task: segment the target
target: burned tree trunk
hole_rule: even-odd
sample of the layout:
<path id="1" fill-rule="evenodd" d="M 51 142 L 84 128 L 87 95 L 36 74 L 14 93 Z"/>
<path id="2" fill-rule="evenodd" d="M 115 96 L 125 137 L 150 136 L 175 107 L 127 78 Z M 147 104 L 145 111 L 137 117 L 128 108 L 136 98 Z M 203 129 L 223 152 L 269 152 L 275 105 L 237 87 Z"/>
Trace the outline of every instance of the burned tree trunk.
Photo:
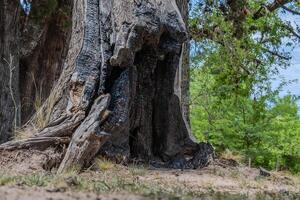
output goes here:
<path id="1" fill-rule="evenodd" d="M 189 71 L 190 64 L 189 57 L 190 59 L 189 53 L 190 55 L 190 42 L 188 37 L 187 39 L 182 45 L 182 53 L 180 62 L 179 67 L 177 71 L 175 85 L 175 92 L 179 97 L 181 101 L 182 113 L 187 124 L 190 125 L 189 110 L 190 96 L 189 92 L 190 74 L 190 69 Z M 180 11 L 185 24 L 188 24 L 189 14 L 189 6 L 190 0 L 176 0 L 178 7 Z"/>
<path id="2" fill-rule="evenodd" d="M 81 167 L 86 166 L 99 151 L 106 156 L 116 158 L 120 156 L 126 159 L 138 159 L 146 162 L 159 158 L 172 166 L 176 166 L 177 159 L 185 161 L 179 164 L 181 168 L 195 168 L 206 165 L 212 152 L 211 146 L 206 144 L 198 144 L 192 139 L 182 114 L 181 102 L 174 88 L 176 73 L 180 68 L 182 57 L 183 42 L 187 39 L 185 24 L 175 0 L 139 0 L 135 1 L 129 0 L 75 0 L 73 10 L 73 25 L 69 49 L 61 76 L 43 106 L 28 124 L 33 123 L 38 120 L 41 113 L 45 113 L 47 124 L 33 138 L 61 138 L 70 137 L 71 141 L 59 169 L 59 173 L 75 165 Z M 11 148 L 15 143 L 0 146 L 0 149 Z"/>

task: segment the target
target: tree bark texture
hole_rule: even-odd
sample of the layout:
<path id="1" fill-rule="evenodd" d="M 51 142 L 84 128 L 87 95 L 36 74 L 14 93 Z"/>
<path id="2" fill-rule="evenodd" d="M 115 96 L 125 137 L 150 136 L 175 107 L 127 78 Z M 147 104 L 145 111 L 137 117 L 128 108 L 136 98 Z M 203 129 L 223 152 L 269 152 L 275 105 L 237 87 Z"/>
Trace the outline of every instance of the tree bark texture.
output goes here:
<path id="1" fill-rule="evenodd" d="M 1 28 L 1 48 L 0 69 L 1 83 L 0 92 L 1 90 L 0 111 L 0 143 L 4 142 L 11 138 L 16 128 L 28 121 L 34 113 L 49 95 L 53 86 L 59 77 L 61 73 L 68 48 L 68 45 L 71 27 L 71 19 L 70 19 L 72 4 L 71 0 L 51 1 L 58 4 L 50 5 L 48 0 L 34 1 L 33 8 L 31 13 L 28 17 L 24 14 L 17 1 L 0 1 L 1 20 L 0 24 Z M 39 126 L 44 125 L 42 120 L 38 125 Z"/>
<path id="2" fill-rule="evenodd" d="M 191 136 L 182 113 L 181 100 L 176 84 L 176 72 L 183 70 L 181 66 L 183 54 L 186 50 L 183 44 L 187 38 L 186 27 L 180 11 L 175 0 L 74 0 L 72 19 L 73 24 L 69 48 L 61 75 L 41 109 L 33 117 L 28 124 L 36 124 L 42 113 L 46 125 L 39 130 L 32 138 L 61 138 L 70 137 L 71 141 L 58 171 L 62 172 L 76 165 L 80 167 L 87 166 L 100 149 L 101 154 L 114 158 L 121 157 L 127 160 L 132 159 L 147 161 L 159 159 L 170 164 L 170 166 L 179 166 L 175 163 L 180 161 L 181 168 L 196 168 L 207 164 L 212 153 L 212 147 L 207 144 L 197 144 Z M 11 148 L 16 144 L 3 145 L 0 148 L 5 149 Z"/>
<path id="3" fill-rule="evenodd" d="M 23 123 L 27 122 L 34 113 L 45 100 L 49 95 L 54 85 L 58 79 L 63 69 L 64 61 L 68 50 L 68 46 L 71 29 L 71 15 L 72 3 L 68 0 L 52 1 L 57 3 L 53 5 L 49 5 L 51 1 L 46 0 L 34 1 L 32 11 L 28 18 L 22 15 L 20 22 L 21 29 L 20 42 L 21 51 L 20 52 L 20 83 L 21 113 L 22 124 Z"/>
<path id="4" fill-rule="evenodd" d="M 190 63 L 189 57 L 190 51 L 190 45 L 189 36 L 186 41 L 183 43 L 182 50 L 182 54 L 180 63 L 178 71 L 177 71 L 175 87 L 178 89 L 175 88 L 175 92 L 179 97 L 181 101 L 182 113 L 188 125 L 190 125 L 189 111 L 190 99 L 189 89 L 190 77 L 190 69 L 189 71 Z M 185 24 L 188 24 L 189 14 L 189 7 L 190 1 L 188 0 L 176 0 L 178 7 L 180 11 Z"/>
<path id="5" fill-rule="evenodd" d="M 15 127 L 19 125 L 20 121 L 20 103 L 18 83 L 19 77 L 18 78 L 19 67 L 18 40 L 19 36 L 18 21 L 18 6 L 17 2 L 8 0 L 1 0 L 0 3 L 0 143 L 4 142 L 8 140 L 12 137 Z"/>

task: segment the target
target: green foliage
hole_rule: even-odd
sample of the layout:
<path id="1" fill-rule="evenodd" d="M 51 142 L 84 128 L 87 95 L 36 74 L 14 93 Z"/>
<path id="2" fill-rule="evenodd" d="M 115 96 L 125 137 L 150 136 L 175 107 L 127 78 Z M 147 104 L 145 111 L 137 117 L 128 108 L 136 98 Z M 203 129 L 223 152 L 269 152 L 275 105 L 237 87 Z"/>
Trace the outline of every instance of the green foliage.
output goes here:
<path id="1" fill-rule="evenodd" d="M 266 104 L 260 99 L 256 99 L 244 97 L 235 97 L 223 99 L 219 99 L 218 94 L 215 94 L 211 86 L 213 81 L 213 75 L 205 74 L 204 69 L 192 69 L 191 95 L 193 99 L 191 107 L 191 120 L 193 131 L 199 140 L 211 142 L 215 146 L 218 153 L 220 154 L 228 149 L 244 156 L 246 162 L 250 157 L 256 166 L 263 166 L 269 169 L 275 169 L 278 167 L 296 172 L 300 172 L 300 119 L 295 97 L 291 95 L 281 98 L 277 96 L 273 97 L 273 101 Z"/>
<path id="2" fill-rule="evenodd" d="M 279 69 L 288 67 L 290 63 L 290 54 L 297 41 L 294 34 L 291 34 L 290 24 L 281 19 L 279 11 L 261 13 L 261 17 L 255 18 L 263 3 L 267 5 L 268 1 L 241 1 L 228 2 L 224 1 L 200 1 L 192 12 L 190 26 L 193 39 L 191 79 L 191 118 L 192 128 L 199 140 L 205 140 L 214 144 L 218 153 L 222 153 L 228 149 L 233 152 L 242 154 L 245 160 L 251 159 L 255 165 L 260 165 L 272 169 L 280 168 L 300 172 L 300 121 L 296 104 L 297 98 L 291 95 L 281 98 L 278 95 L 283 86 L 289 83 L 283 81 L 277 89 L 271 87 L 272 78 L 279 76 Z M 289 4 L 286 6 L 293 6 L 293 9 L 300 9 L 296 4 Z"/>

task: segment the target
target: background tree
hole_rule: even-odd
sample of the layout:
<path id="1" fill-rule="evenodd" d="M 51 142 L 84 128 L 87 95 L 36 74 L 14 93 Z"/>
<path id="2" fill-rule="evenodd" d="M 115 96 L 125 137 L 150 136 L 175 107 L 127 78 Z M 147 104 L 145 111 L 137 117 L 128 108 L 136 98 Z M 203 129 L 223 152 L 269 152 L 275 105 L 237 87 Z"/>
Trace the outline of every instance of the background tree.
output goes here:
<path id="1" fill-rule="evenodd" d="M 16 15 L 18 7 L 17 2 L 4 0 L 0 2 L 0 95 L 0 143 L 8 140 L 13 134 L 15 127 L 20 125 L 20 99 L 18 86 L 19 76 L 18 72 L 19 70 L 19 56 L 17 50 L 19 48 L 19 44 L 16 39 L 18 36 L 18 15 Z"/>
<path id="2" fill-rule="evenodd" d="M 199 138 L 212 142 L 216 147 L 218 152 L 221 153 L 228 149 L 244 156 L 247 161 L 251 159 L 256 164 L 275 169 L 277 160 L 281 166 L 291 167 L 281 158 L 288 154 L 282 151 L 282 146 L 288 146 L 290 142 L 281 139 L 284 137 L 289 138 L 296 143 L 299 143 L 299 130 L 292 128 L 287 131 L 288 124 L 282 125 L 286 127 L 279 130 L 277 122 L 279 118 L 288 118 L 291 111 L 295 120 L 299 122 L 297 114 L 292 111 L 296 104 L 294 97 L 289 97 L 291 101 L 285 101 L 286 110 L 276 113 L 272 112 L 282 100 L 278 96 L 279 90 L 288 82 L 282 82 L 280 87 L 276 89 L 272 88 L 272 79 L 278 76 L 280 69 L 284 69 L 289 66 L 291 49 L 299 42 L 299 30 L 292 23 L 286 22 L 281 17 L 288 12 L 296 13 L 299 8 L 299 2 L 293 1 L 242 1 L 205 1 L 197 2 L 191 18 L 191 32 L 194 40 L 191 90 L 192 102 L 192 124 L 193 130 Z M 274 136 L 275 132 L 269 130 L 276 127 L 281 138 Z M 275 145 L 272 138 L 282 145 L 281 147 Z M 298 156 L 295 150 L 294 159 Z M 289 135 L 295 130 L 294 136 Z"/>
<path id="3" fill-rule="evenodd" d="M 1 115 L 0 138 L 0 144 L 12 138 L 22 124 L 26 123 L 43 102 L 48 96 L 55 82 L 58 78 L 63 68 L 63 59 L 66 55 L 71 27 L 71 7 L 72 3 L 68 0 L 57 1 L 55 0 L 42 0 L 34 3 L 29 16 L 24 13 L 17 1 L 1 1 L 1 52 L 1 84 L 0 88 L 1 92 L 0 111 Z M 36 124 L 37 128 L 44 125 Z M 41 120 L 40 123 L 45 123 Z"/>

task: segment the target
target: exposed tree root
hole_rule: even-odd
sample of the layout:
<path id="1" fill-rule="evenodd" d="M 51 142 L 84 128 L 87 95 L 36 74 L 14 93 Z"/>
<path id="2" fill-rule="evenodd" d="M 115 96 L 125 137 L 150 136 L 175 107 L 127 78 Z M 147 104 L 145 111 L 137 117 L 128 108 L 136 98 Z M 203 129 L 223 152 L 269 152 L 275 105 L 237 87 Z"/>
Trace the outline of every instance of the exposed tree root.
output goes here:
<path id="1" fill-rule="evenodd" d="M 105 143 L 109 135 L 109 134 L 101 130 L 101 126 L 104 121 L 105 114 L 110 102 L 110 95 L 104 95 L 95 100 L 94 104 L 91 109 L 89 114 L 81 124 L 74 134 L 65 156 L 57 172 L 62 172 L 74 166 L 74 164 L 78 166 L 86 166 L 94 157 L 99 150 L 101 146 Z"/>
<path id="2" fill-rule="evenodd" d="M 65 117 L 65 118 L 53 123 L 49 125 L 40 132 L 35 135 L 37 137 L 71 137 L 75 128 L 79 126 L 80 124 L 84 119 L 85 118 L 84 113 L 78 113 L 71 117 Z"/>
<path id="3" fill-rule="evenodd" d="M 11 141 L 0 145 L 0 150 L 7 150 L 26 149 L 35 149 L 44 150 L 51 146 L 54 146 L 64 144 L 69 144 L 70 140 L 70 138 L 68 137 L 32 137 L 34 138 L 23 139 L 25 140 Z"/>

